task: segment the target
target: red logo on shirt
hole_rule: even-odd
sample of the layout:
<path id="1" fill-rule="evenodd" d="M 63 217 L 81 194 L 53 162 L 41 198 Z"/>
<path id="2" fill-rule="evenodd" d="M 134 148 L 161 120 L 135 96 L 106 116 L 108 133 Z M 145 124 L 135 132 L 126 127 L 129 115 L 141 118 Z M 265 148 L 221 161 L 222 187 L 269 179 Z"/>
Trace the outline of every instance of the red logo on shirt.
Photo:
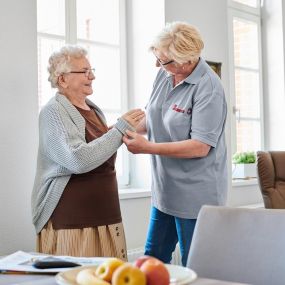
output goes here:
<path id="1" fill-rule="evenodd" d="M 177 112 L 184 113 L 185 113 L 185 110 L 178 108 L 177 104 L 174 104 L 173 108 L 171 109 Z"/>
<path id="2" fill-rule="evenodd" d="M 192 111 L 192 109 L 190 108 L 187 109 L 187 111 L 178 107 L 177 104 L 174 104 L 172 108 L 172 110 L 173 110 L 180 113 L 188 113 L 186 114 L 191 115 Z"/>

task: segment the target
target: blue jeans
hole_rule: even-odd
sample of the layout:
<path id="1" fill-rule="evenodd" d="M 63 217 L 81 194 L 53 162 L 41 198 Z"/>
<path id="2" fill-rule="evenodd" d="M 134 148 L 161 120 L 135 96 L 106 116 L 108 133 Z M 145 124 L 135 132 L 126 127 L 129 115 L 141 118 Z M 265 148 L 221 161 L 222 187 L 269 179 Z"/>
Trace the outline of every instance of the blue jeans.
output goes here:
<path id="1" fill-rule="evenodd" d="M 182 262 L 183 266 L 186 266 L 189 251 L 194 229 L 196 223 L 196 219 L 185 219 L 166 214 L 160 211 L 156 208 L 152 207 L 151 211 L 151 215 L 147 238 L 145 249 L 145 255 L 153 256 L 157 258 L 166 263 L 170 263 L 172 258 L 172 254 L 175 249 L 177 242 L 179 242 L 180 250 L 182 258 Z"/>

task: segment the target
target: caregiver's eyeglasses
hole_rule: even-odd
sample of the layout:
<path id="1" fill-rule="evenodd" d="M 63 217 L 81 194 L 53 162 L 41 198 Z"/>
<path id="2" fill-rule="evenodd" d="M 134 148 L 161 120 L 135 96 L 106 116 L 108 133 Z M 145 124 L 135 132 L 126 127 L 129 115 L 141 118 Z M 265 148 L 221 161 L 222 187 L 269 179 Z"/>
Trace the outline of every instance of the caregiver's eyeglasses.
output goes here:
<path id="1" fill-rule="evenodd" d="M 160 65 L 165 66 L 174 62 L 174 60 L 169 60 L 171 61 L 165 62 L 161 61 L 157 56 L 155 56 L 157 60 L 157 61 Z"/>

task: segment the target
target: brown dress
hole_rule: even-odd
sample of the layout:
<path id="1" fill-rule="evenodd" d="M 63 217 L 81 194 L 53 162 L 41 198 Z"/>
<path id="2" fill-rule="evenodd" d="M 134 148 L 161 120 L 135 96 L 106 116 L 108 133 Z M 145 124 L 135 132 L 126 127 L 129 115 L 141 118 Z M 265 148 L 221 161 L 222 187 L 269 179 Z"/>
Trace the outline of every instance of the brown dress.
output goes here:
<path id="1" fill-rule="evenodd" d="M 44 253 L 60 255 L 87 256 L 114 256 L 126 260 L 127 256 L 126 249 L 126 244 L 119 203 L 118 191 L 115 168 L 115 162 L 116 154 L 115 154 L 101 165 L 87 173 L 72 175 L 61 197 L 59 202 L 48 223 L 40 233 L 37 240 L 38 251 Z M 86 126 L 86 143 L 98 138 L 108 131 L 107 127 L 94 110 L 87 111 L 76 107 L 81 114 L 85 118 Z"/>

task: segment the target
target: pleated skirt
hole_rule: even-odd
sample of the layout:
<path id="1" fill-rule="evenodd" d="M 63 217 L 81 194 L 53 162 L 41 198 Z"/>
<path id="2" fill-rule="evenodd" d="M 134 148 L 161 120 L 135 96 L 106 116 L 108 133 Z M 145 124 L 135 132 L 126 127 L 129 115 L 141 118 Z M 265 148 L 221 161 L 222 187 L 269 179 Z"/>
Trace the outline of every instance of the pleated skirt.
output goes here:
<path id="1" fill-rule="evenodd" d="M 123 225 L 122 223 L 96 227 L 79 229 L 63 229 L 57 230 L 53 229 L 51 220 L 47 224 L 37 236 L 37 252 L 54 255 L 67 255 L 81 257 L 116 257 L 121 259 L 127 261 L 127 252 L 126 243 Z"/>

